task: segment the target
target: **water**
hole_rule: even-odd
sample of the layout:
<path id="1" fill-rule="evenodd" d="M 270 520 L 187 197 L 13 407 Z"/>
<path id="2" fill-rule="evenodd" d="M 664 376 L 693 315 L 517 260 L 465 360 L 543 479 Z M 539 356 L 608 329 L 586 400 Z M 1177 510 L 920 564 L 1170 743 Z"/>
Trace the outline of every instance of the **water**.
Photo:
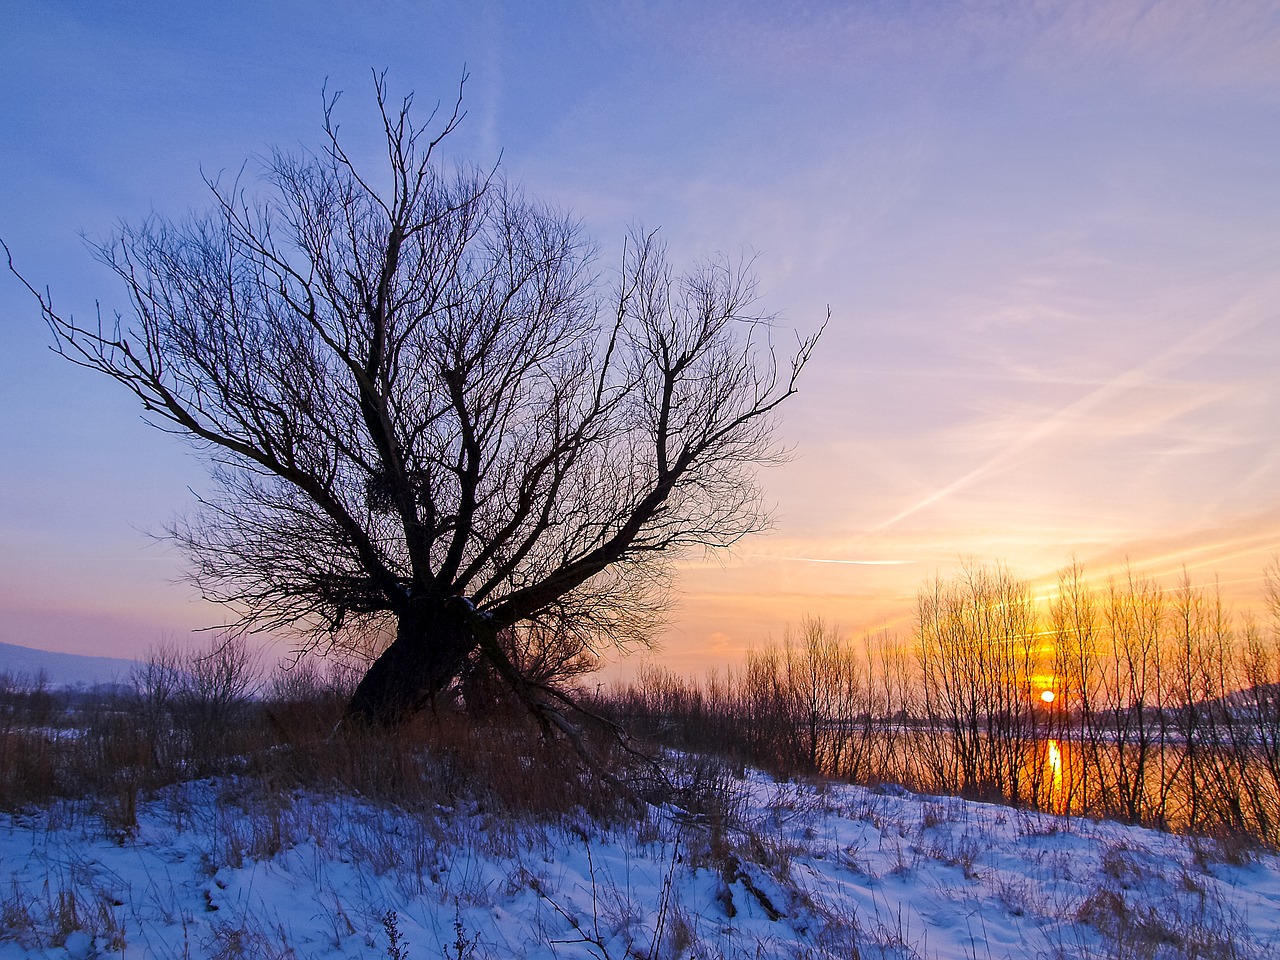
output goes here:
<path id="1" fill-rule="evenodd" d="M 1004 736 L 919 726 L 865 724 L 857 731 L 831 731 L 844 739 L 837 750 L 834 739 L 818 752 L 825 772 L 857 780 L 899 782 L 921 792 L 955 794 L 1006 802 L 1059 814 L 1101 816 L 1195 832 L 1243 832 L 1276 841 L 1280 819 L 1280 779 L 1263 752 L 1248 742 L 1186 742 L 1157 729 L 1094 732 L 1032 737 Z"/>

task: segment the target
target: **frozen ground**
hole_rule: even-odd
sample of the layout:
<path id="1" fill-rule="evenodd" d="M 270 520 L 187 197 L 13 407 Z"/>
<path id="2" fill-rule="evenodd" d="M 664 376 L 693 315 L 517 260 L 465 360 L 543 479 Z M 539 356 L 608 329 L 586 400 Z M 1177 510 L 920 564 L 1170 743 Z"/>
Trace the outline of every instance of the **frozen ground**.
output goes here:
<path id="1" fill-rule="evenodd" d="M 423 816 L 379 808 L 355 798 L 269 792 L 235 779 L 188 784 L 138 805 L 136 834 L 115 834 L 111 824 L 129 822 L 128 810 L 94 814 L 78 803 L 0 820 L 0 960 L 23 957 L 427 958 L 886 957 L 897 958 L 1152 957 L 1280 957 L 1280 859 L 1231 844 L 1192 840 L 1109 823 L 1057 818 L 995 806 L 848 787 L 789 784 L 751 775 L 717 781 L 717 816 L 689 818 L 676 809 L 657 810 L 636 822 L 603 828 L 583 817 L 550 826 L 512 823 L 473 805 Z"/>

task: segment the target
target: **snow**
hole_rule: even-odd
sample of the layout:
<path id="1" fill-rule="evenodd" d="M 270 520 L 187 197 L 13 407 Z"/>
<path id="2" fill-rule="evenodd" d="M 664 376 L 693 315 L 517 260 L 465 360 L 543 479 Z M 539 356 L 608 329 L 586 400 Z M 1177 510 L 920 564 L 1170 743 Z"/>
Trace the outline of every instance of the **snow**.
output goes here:
<path id="1" fill-rule="evenodd" d="M 272 791 L 236 778 L 180 784 L 138 804 L 137 831 L 112 829 L 113 818 L 73 802 L 0 818 L 0 958 L 156 957 L 433 958 L 876 957 L 972 960 L 1032 957 L 1264 957 L 1280 946 L 1280 858 L 1236 844 L 1176 836 L 1114 823 L 1057 817 L 984 804 L 851 786 L 779 782 L 751 772 L 721 783 L 726 822 L 667 806 L 625 824 L 601 825 L 580 814 L 551 825 L 510 820 L 474 804 L 422 814 L 382 807 L 356 797 Z"/>

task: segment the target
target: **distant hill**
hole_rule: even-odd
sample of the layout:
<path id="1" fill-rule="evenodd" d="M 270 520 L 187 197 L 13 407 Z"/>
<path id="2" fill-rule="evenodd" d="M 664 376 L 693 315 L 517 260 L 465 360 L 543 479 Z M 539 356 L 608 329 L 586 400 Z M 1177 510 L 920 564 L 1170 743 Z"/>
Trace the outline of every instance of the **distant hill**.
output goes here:
<path id="1" fill-rule="evenodd" d="M 32 679 L 43 670 L 51 686 L 60 687 L 88 686 L 125 681 L 139 662 L 127 659 L 59 653 L 0 642 L 0 672 Z"/>

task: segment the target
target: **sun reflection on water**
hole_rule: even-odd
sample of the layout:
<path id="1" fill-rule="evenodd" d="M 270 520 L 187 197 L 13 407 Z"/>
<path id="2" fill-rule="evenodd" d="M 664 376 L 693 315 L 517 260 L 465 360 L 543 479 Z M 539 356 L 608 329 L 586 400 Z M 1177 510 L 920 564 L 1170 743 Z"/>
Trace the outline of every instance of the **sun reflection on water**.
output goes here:
<path id="1" fill-rule="evenodd" d="M 1046 765 L 1048 774 L 1049 794 L 1049 808 L 1055 812 L 1060 812 L 1063 805 L 1063 754 L 1058 740 L 1049 738 L 1046 742 Z"/>

